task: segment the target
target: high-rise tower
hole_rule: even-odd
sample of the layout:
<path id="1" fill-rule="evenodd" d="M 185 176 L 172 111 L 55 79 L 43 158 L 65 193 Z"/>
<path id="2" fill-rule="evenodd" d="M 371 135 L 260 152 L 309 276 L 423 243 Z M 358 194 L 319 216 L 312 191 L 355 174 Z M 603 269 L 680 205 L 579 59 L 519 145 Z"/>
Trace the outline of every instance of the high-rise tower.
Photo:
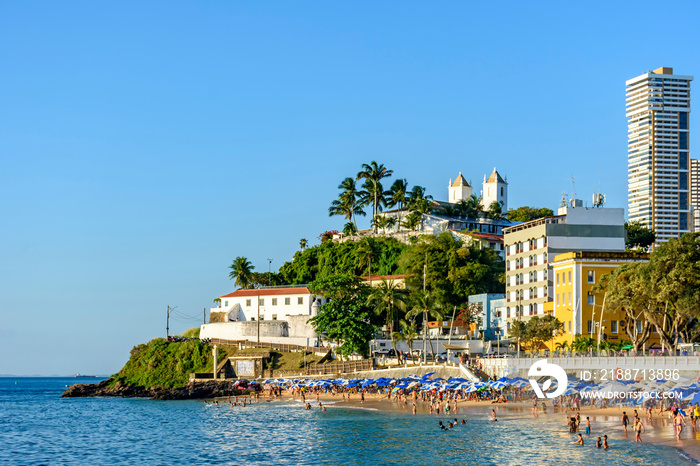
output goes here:
<path id="1" fill-rule="evenodd" d="M 692 230 L 690 211 L 690 166 L 689 143 L 690 83 L 694 78 L 690 76 L 673 75 L 673 68 L 662 67 L 626 81 L 626 116 L 628 120 L 628 212 L 629 222 L 638 221 L 656 231 L 657 244 L 679 236 Z"/>

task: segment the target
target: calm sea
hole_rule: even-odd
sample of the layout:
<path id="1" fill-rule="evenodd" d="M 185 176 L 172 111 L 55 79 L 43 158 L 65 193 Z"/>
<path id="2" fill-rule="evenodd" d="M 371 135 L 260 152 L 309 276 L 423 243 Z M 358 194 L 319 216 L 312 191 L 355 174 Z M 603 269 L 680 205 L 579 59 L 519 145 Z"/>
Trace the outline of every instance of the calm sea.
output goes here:
<path id="1" fill-rule="evenodd" d="M 595 450 L 592 440 L 583 447 L 570 446 L 571 437 L 563 426 L 518 416 L 502 417 L 495 423 L 488 420 L 489 408 L 484 407 L 484 414 L 467 416 L 467 425 L 445 432 L 436 427 L 440 417 L 342 407 L 342 403 L 329 406 L 327 411 L 301 409 L 301 403 L 289 401 L 255 404 L 242 408 L 206 406 L 200 401 L 151 401 L 143 399 L 61 399 L 60 395 L 69 384 L 100 380 L 67 378 L 0 378 L 0 464 L 243 464 L 421 465 L 425 464 L 458 465 L 682 465 L 693 464 L 673 448 L 648 444 L 639 445 L 619 438 L 619 432 L 610 432 L 612 451 Z"/>

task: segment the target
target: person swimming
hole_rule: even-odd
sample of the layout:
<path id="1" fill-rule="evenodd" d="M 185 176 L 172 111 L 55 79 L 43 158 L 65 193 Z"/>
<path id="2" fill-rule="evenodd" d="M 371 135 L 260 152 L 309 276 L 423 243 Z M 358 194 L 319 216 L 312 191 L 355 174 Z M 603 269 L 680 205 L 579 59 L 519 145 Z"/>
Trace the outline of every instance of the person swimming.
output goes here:
<path id="1" fill-rule="evenodd" d="M 571 443 L 577 446 L 584 446 L 584 441 L 581 433 L 578 434 L 578 439 L 572 442 Z"/>
<path id="2" fill-rule="evenodd" d="M 603 438 L 603 449 L 608 450 L 606 449 L 611 449 L 611 448 L 608 443 L 608 440 L 607 435 L 604 435 Z"/>
<path id="3" fill-rule="evenodd" d="M 602 444 L 602 440 L 601 437 L 598 437 L 596 443 L 596 448 L 601 448 Z"/>
<path id="4" fill-rule="evenodd" d="M 497 421 L 496 414 L 495 410 L 493 409 L 492 408 L 491 419 L 493 421 Z"/>

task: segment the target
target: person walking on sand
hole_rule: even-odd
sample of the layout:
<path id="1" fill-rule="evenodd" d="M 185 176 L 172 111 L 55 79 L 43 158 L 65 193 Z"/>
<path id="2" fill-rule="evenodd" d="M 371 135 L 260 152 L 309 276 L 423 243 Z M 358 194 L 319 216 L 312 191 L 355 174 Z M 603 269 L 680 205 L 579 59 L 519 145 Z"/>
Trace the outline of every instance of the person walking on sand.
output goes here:
<path id="1" fill-rule="evenodd" d="M 622 415 L 622 424 L 624 428 L 624 434 L 627 435 L 627 427 L 629 420 L 628 416 L 627 416 L 626 412 L 623 412 Z"/>
<path id="2" fill-rule="evenodd" d="M 641 432 L 645 432 L 645 428 L 642 422 L 639 418 L 636 418 L 634 422 L 633 429 L 635 432 L 635 443 L 642 443 L 641 436 Z"/>

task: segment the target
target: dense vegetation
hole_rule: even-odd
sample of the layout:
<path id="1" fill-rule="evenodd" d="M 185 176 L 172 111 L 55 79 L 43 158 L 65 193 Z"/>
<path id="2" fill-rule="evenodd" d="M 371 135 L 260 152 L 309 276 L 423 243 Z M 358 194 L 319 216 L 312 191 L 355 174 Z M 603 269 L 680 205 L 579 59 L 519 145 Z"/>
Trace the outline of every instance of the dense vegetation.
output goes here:
<path id="1" fill-rule="evenodd" d="M 113 376 L 115 382 L 119 380 L 127 384 L 146 387 L 161 387 L 170 388 L 183 386 L 188 380 L 190 372 L 208 372 L 212 371 L 213 358 L 211 346 L 196 340 L 192 340 L 184 342 L 169 342 L 163 338 L 157 338 L 147 343 L 136 346 L 131 350 L 131 356 L 121 371 Z M 219 350 L 220 358 L 225 357 L 225 350 Z"/>
<path id="2" fill-rule="evenodd" d="M 700 233 L 684 234 L 680 239 L 673 239 L 663 244 L 651 253 L 650 262 L 626 264 L 615 269 L 612 274 L 603 276 L 595 291 L 605 295 L 607 309 L 623 310 L 627 317 L 622 328 L 638 351 L 654 331 L 658 333 L 666 348 L 674 348 L 682 340 L 686 342 L 700 341 Z M 637 321 L 642 322 L 641 332 L 637 328 Z"/>
<path id="3" fill-rule="evenodd" d="M 360 241 L 350 241 L 342 242 L 326 241 L 320 245 L 296 252 L 292 261 L 284 264 L 279 271 L 280 280 L 286 284 L 304 284 L 336 274 L 348 274 L 360 276 L 367 276 L 371 268 L 371 275 L 386 275 L 403 273 L 405 269 L 399 266 L 399 259 L 403 253 L 409 246 L 389 237 L 368 237 Z"/>

